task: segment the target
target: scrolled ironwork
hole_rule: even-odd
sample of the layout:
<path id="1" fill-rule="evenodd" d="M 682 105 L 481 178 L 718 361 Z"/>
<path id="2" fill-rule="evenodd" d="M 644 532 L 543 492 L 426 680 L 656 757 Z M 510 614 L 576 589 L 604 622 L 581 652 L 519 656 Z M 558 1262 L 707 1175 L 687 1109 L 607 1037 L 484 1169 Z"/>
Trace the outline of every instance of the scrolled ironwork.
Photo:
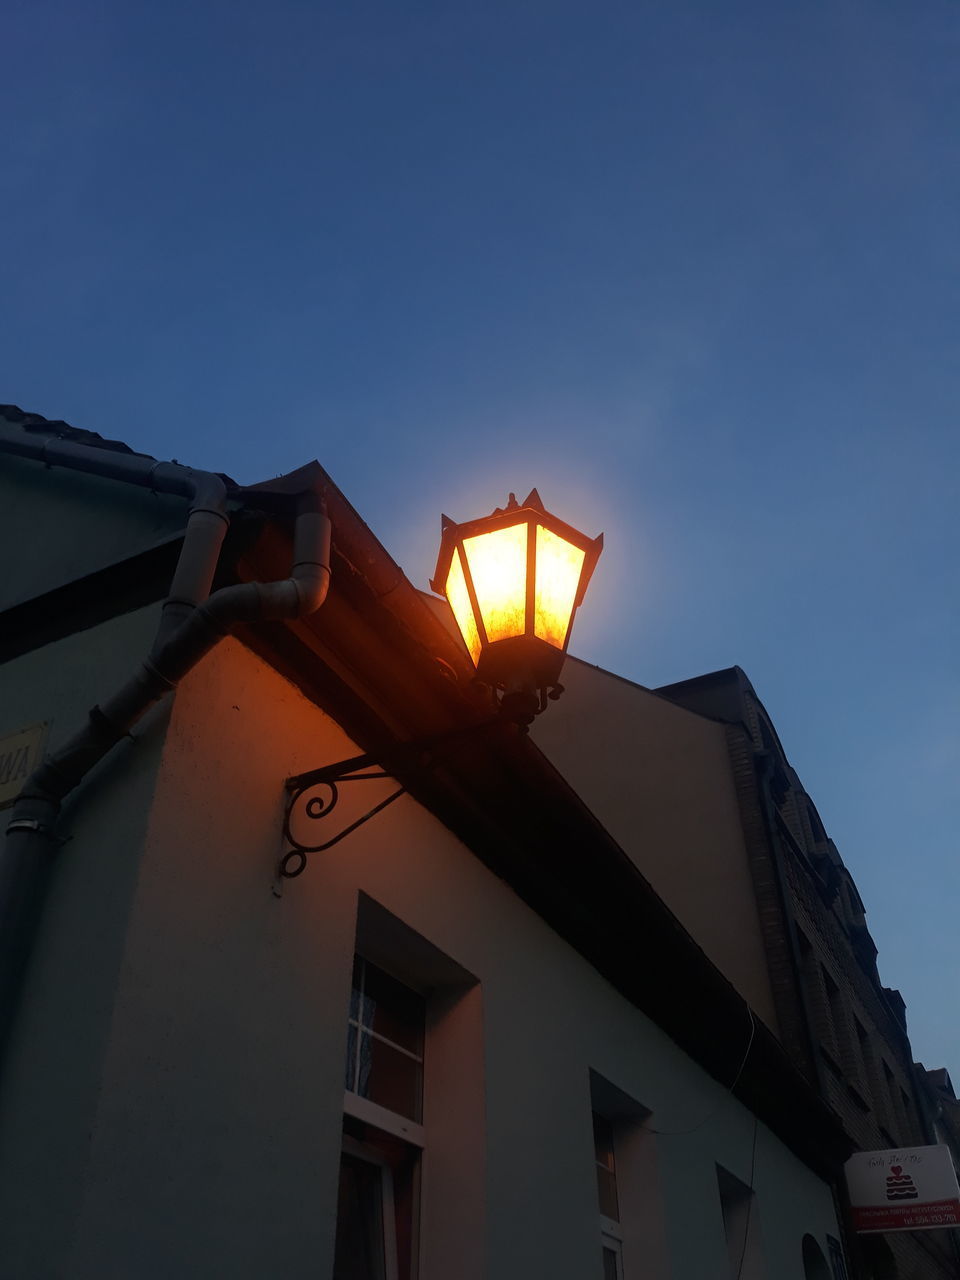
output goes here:
<path id="1" fill-rule="evenodd" d="M 289 848 L 280 856 L 274 889 L 279 895 L 279 881 L 297 878 L 306 868 L 309 855 L 329 850 L 407 792 L 402 783 L 397 789 L 329 839 L 312 844 L 300 839 L 294 828 L 304 822 L 322 821 L 335 810 L 341 797 L 340 789 L 347 783 L 382 780 L 395 776 L 379 766 L 377 756 L 364 754 L 288 778 L 285 785 L 289 796 L 283 820 L 283 837 Z M 397 743 L 383 752 L 384 762 L 402 767 L 429 760 L 431 751 L 436 747 L 504 725 L 523 731 L 510 717 L 501 713 L 491 718 L 414 741 Z M 315 794 L 319 788 L 326 788 L 325 794 Z"/>
<path id="2" fill-rule="evenodd" d="M 318 821 L 329 817 L 340 800 L 339 784 L 385 779 L 391 776 L 383 772 L 342 774 L 336 782 L 329 778 L 318 778 L 305 775 L 301 778 L 293 779 L 284 819 L 283 831 L 284 839 L 291 847 L 282 855 L 278 867 L 278 876 L 283 879 L 296 879 L 306 868 L 309 855 L 330 849 L 405 793 L 403 785 L 331 838 L 315 843 L 308 843 L 298 837 L 294 830 L 297 818 Z M 310 794 L 320 787 L 326 788 L 327 795 Z M 300 806 L 306 796 L 306 802 Z"/>
<path id="3" fill-rule="evenodd" d="M 321 796 L 315 796 L 308 800 L 305 809 L 307 817 L 315 820 L 328 815 L 337 805 L 339 798 L 339 792 L 335 782 L 315 784 L 315 785 L 328 787 L 330 794 L 329 799 L 325 801 Z"/>

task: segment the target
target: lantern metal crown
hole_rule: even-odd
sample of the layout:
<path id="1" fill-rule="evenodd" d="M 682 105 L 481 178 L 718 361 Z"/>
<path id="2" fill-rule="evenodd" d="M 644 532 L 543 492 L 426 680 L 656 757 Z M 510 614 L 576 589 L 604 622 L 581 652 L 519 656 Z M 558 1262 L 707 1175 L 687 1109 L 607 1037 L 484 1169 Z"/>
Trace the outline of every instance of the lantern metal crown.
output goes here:
<path id="1" fill-rule="evenodd" d="M 441 545 L 431 589 L 447 598 L 480 680 L 490 686 L 505 713 L 525 724 L 546 707 L 545 697 L 557 697 L 562 690 L 559 679 L 575 614 L 583 598 L 603 545 L 603 534 L 592 540 L 547 511 L 534 488 L 521 505 L 511 493 L 506 508 L 497 508 L 491 515 L 459 524 L 443 515 Z"/>

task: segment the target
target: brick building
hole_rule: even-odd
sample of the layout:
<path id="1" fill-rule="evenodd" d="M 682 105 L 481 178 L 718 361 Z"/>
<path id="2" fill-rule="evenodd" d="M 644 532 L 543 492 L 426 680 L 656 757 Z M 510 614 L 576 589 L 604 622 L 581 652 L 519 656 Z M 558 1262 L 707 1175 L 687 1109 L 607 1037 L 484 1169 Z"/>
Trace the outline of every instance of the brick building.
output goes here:
<path id="1" fill-rule="evenodd" d="M 926 1103 L 936 1141 L 949 1147 L 954 1165 L 960 1176 L 960 1105 L 950 1075 L 945 1068 L 928 1070 L 921 1063 L 914 1063 L 915 1076 Z"/>
<path id="2" fill-rule="evenodd" d="M 876 1150 L 948 1141 L 949 1126 L 956 1123 L 957 1106 L 945 1071 L 917 1074 L 908 1037 L 904 1001 L 897 990 L 882 985 L 877 968 L 877 950 L 866 923 L 864 904 L 811 799 L 788 760 L 768 714 L 743 671 L 735 667 L 658 689 L 662 697 L 723 723 L 733 768 L 781 1039 L 808 1079 L 815 1082 L 859 1150 Z M 960 1252 L 954 1231 L 854 1237 L 847 1242 L 856 1272 L 866 1280 L 960 1275 Z M 940 1120 L 935 1124 L 933 1106 L 939 1105 Z"/>

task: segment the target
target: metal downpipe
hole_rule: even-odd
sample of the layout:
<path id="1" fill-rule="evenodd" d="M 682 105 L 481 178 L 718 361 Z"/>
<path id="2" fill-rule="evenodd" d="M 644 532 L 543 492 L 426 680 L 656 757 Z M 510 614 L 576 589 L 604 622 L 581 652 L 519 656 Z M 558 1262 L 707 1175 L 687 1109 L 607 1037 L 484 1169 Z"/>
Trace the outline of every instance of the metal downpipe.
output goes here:
<path id="1" fill-rule="evenodd" d="M 11 448 L 9 429 L 0 428 L 0 450 L 193 497 L 193 502 L 182 552 L 151 652 L 135 672 L 111 697 L 92 709 L 85 725 L 55 752 L 47 756 L 28 779 L 11 812 L 0 854 L 0 1051 L 6 1047 L 36 931 L 45 887 L 57 844 L 56 825 L 62 801 L 157 702 L 158 702 L 238 623 L 303 616 L 321 606 L 329 588 L 331 528 L 318 493 L 303 494 L 296 521 L 291 577 L 267 584 L 250 583 L 224 588 L 207 598 L 227 524 L 224 482 L 220 477 L 136 456 L 106 454 L 97 448 L 60 441 L 15 440 Z"/>

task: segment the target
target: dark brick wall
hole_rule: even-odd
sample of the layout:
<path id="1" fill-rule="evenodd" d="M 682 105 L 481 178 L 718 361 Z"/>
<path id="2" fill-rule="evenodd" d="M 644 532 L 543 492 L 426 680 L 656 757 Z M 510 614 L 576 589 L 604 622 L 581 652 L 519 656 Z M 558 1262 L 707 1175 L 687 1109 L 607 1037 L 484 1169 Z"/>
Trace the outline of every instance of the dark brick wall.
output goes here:
<path id="1" fill-rule="evenodd" d="M 865 1150 L 926 1144 L 934 1139 L 925 1098 L 918 1106 L 916 1079 L 899 995 L 882 987 L 860 896 L 801 781 L 787 760 L 775 729 L 742 670 L 734 668 L 658 690 L 661 695 L 724 723 L 782 1043 L 796 1063 L 823 1095 L 858 1148 Z M 960 1280 L 960 1254 L 949 1232 L 897 1233 L 859 1239 L 846 1230 L 844 1242 L 851 1267 L 851 1280 L 888 1279 L 892 1265 L 898 1280 Z M 837 1191 L 841 1203 L 845 1197 L 839 1169 Z"/>
<path id="2" fill-rule="evenodd" d="M 902 1005 L 893 1006 L 877 975 L 872 944 L 863 942 L 865 931 L 858 894 L 843 891 L 849 876 L 832 847 L 826 852 L 809 819 L 806 797 L 785 761 L 780 762 L 792 782 L 777 808 L 783 821 L 774 821 L 770 841 L 784 876 L 786 927 L 796 929 L 798 977 L 797 1016 L 804 1018 L 818 1061 L 815 1072 L 825 1097 L 860 1150 L 923 1145 L 934 1138 L 917 1103 L 910 1045 L 901 1021 Z M 948 1232 L 890 1233 L 884 1239 L 901 1280 L 954 1280 L 960 1275 L 955 1247 Z M 864 1249 L 847 1237 L 854 1267 L 869 1277 L 869 1256 L 879 1248 Z M 779 971 L 786 949 L 780 942 L 768 950 L 769 963 Z M 786 1000 L 791 985 L 782 979 L 779 986 Z M 765 787 L 762 773 L 757 780 L 758 793 Z"/>

